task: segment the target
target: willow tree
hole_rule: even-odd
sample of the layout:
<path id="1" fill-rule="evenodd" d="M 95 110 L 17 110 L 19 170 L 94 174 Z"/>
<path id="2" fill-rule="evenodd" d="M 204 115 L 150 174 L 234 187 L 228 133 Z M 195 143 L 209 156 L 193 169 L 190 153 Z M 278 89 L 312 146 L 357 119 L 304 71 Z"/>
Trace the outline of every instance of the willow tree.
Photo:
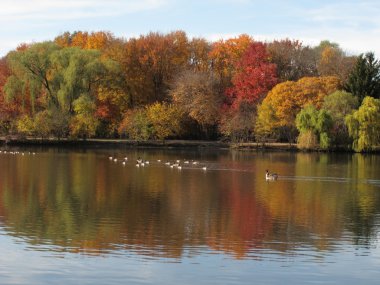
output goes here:
<path id="1" fill-rule="evenodd" d="M 317 110 L 315 106 L 311 105 L 307 105 L 297 114 L 296 119 L 296 124 L 297 128 L 300 133 L 298 139 L 298 144 L 300 148 L 314 148 L 318 146 L 313 142 L 317 142 L 320 148 L 325 149 L 329 149 L 331 142 L 331 137 L 330 133 L 333 125 L 333 121 L 331 116 L 325 109 Z"/>
<path id="2" fill-rule="evenodd" d="M 353 149 L 358 152 L 365 151 L 370 151 L 379 146 L 380 144 L 380 99 L 376 99 L 369 96 L 364 98 L 364 99 L 359 109 L 350 115 L 347 116 L 345 120 L 347 125 L 350 136 L 353 138 Z"/>
<path id="3" fill-rule="evenodd" d="M 32 45 L 26 49 L 12 52 L 8 55 L 8 59 L 13 75 L 9 77 L 5 87 L 5 92 L 10 100 L 17 95 L 24 98 L 28 96 L 33 103 L 37 97 L 45 98 L 46 108 L 54 107 L 62 110 L 70 114 L 74 114 L 73 102 L 83 95 L 92 95 L 101 81 L 110 78 L 110 73 L 117 68 L 116 64 L 109 60 L 102 60 L 98 51 L 94 50 L 83 50 L 75 47 L 63 48 L 52 42 L 45 42 Z"/>

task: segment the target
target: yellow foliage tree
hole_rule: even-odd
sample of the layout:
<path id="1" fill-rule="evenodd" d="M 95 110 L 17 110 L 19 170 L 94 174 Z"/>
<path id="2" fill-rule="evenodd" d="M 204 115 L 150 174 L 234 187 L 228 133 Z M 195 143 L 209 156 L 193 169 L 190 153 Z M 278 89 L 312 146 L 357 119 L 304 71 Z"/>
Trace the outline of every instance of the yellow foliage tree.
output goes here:
<path id="1" fill-rule="evenodd" d="M 179 109 L 172 105 L 164 103 L 159 103 L 157 102 L 149 106 L 148 106 L 146 110 L 147 116 L 153 127 L 154 137 L 160 140 L 163 140 L 171 136 L 174 136 L 179 133 L 181 129 L 182 113 Z"/>
<path id="2" fill-rule="evenodd" d="M 281 128 L 289 130 L 295 128 L 295 119 L 297 114 L 304 106 L 309 104 L 314 105 L 317 109 L 321 108 L 325 96 L 339 89 L 341 83 L 338 77 L 328 76 L 326 77 L 305 77 L 295 82 L 291 81 L 284 82 L 277 85 L 271 90 L 258 108 L 258 117 L 257 117 L 255 130 L 257 136 L 263 135 L 267 135 L 277 129 Z"/>

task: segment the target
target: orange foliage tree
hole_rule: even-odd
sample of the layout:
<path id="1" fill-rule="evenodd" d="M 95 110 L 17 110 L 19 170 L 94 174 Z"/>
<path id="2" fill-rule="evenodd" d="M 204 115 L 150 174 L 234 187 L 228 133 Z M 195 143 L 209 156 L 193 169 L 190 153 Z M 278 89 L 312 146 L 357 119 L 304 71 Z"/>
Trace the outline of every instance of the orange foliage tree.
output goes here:
<path id="1" fill-rule="evenodd" d="M 158 33 L 151 33 L 145 36 L 130 39 L 125 45 L 125 49 L 121 61 L 125 75 L 125 79 L 130 97 L 130 103 L 132 107 L 144 105 L 159 101 L 166 99 L 168 87 L 176 74 L 188 66 L 189 52 L 187 35 L 181 31 L 176 31 L 165 35 Z"/>
<path id="2" fill-rule="evenodd" d="M 236 38 L 232 38 L 227 40 L 221 40 L 217 42 L 213 43 L 209 56 L 211 63 L 211 67 L 214 72 L 219 75 L 223 87 L 228 87 L 231 83 L 231 79 L 234 73 L 236 63 L 239 61 L 250 45 L 254 41 L 251 37 L 245 34 L 242 34 Z"/>

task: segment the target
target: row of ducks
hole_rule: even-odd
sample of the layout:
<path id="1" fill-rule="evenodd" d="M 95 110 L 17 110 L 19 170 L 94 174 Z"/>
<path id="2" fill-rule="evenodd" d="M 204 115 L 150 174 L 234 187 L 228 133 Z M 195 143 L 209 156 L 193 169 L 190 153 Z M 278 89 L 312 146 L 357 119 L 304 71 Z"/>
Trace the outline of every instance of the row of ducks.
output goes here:
<path id="1" fill-rule="evenodd" d="M 20 155 L 24 156 L 26 154 L 30 155 L 34 155 L 37 153 L 33 152 L 26 152 L 12 151 L 0 150 L 0 154 L 7 154 L 16 155 Z"/>
<path id="2" fill-rule="evenodd" d="M 182 165 L 180 160 L 176 160 L 175 162 L 167 161 L 163 164 L 171 168 L 176 168 L 180 170 L 182 169 Z M 278 174 L 276 173 L 270 173 L 268 169 L 267 171 L 266 169 L 265 178 L 268 181 L 273 181 L 278 179 Z M 150 161 L 146 160 L 143 160 L 143 159 L 139 157 L 136 161 L 136 167 L 142 167 L 150 165 Z M 184 163 L 182 164 L 189 165 L 199 165 L 199 161 L 190 161 L 186 160 L 182 162 Z M 113 161 L 114 162 L 118 162 L 118 158 L 111 156 L 109 156 L 109 160 Z M 128 157 L 124 157 L 122 160 L 122 165 L 125 166 L 128 160 Z M 202 170 L 206 171 L 208 166 L 204 166 L 203 165 Z M 157 160 L 157 163 L 161 163 L 161 160 Z"/>
<path id="3" fill-rule="evenodd" d="M 172 168 L 176 168 L 180 170 L 182 169 L 182 165 L 180 160 L 176 160 L 175 162 L 166 161 L 164 164 L 169 167 Z M 142 167 L 150 165 L 150 161 L 146 160 L 143 160 L 143 159 L 139 157 L 136 161 L 136 167 Z M 199 162 L 197 161 L 190 161 L 187 160 L 183 161 L 183 164 L 188 165 L 199 165 Z M 109 160 L 114 161 L 112 162 L 117 162 L 119 161 L 118 158 L 111 156 L 109 156 Z M 122 165 L 125 166 L 128 160 L 128 157 L 124 157 L 121 161 L 122 161 Z M 207 170 L 207 166 L 203 166 L 202 169 L 203 170 Z M 159 158 L 159 160 L 157 160 L 157 163 L 161 163 L 162 162 Z"/>

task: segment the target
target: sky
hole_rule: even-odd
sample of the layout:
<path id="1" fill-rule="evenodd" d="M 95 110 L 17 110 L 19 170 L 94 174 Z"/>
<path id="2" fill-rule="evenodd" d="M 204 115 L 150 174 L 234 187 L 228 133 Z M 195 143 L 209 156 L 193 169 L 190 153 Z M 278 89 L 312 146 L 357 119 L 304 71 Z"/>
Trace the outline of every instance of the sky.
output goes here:
<path id="1" fill-rule="evenodd" d="M 323 39 L 338 43 L 349 54 L 357 54 L 372 51 L 380 58 L 380 0 L 374 0 L 276 0 L 141 0 L 0 0 L 0 57 L 5 55 L 20 44 L 51 40 L 66 31 L 108 31 L 119 37 L 128 38 L 146 34 L 152 31 L 165 33 L 177 30 L 184 30 L 189 37 L 204 37 L 211 41 L 229 38 L 245 33 L 260 41 L 268 41 L 287 38 L 300 40 L 306 45 L 317 45 Z"/>

